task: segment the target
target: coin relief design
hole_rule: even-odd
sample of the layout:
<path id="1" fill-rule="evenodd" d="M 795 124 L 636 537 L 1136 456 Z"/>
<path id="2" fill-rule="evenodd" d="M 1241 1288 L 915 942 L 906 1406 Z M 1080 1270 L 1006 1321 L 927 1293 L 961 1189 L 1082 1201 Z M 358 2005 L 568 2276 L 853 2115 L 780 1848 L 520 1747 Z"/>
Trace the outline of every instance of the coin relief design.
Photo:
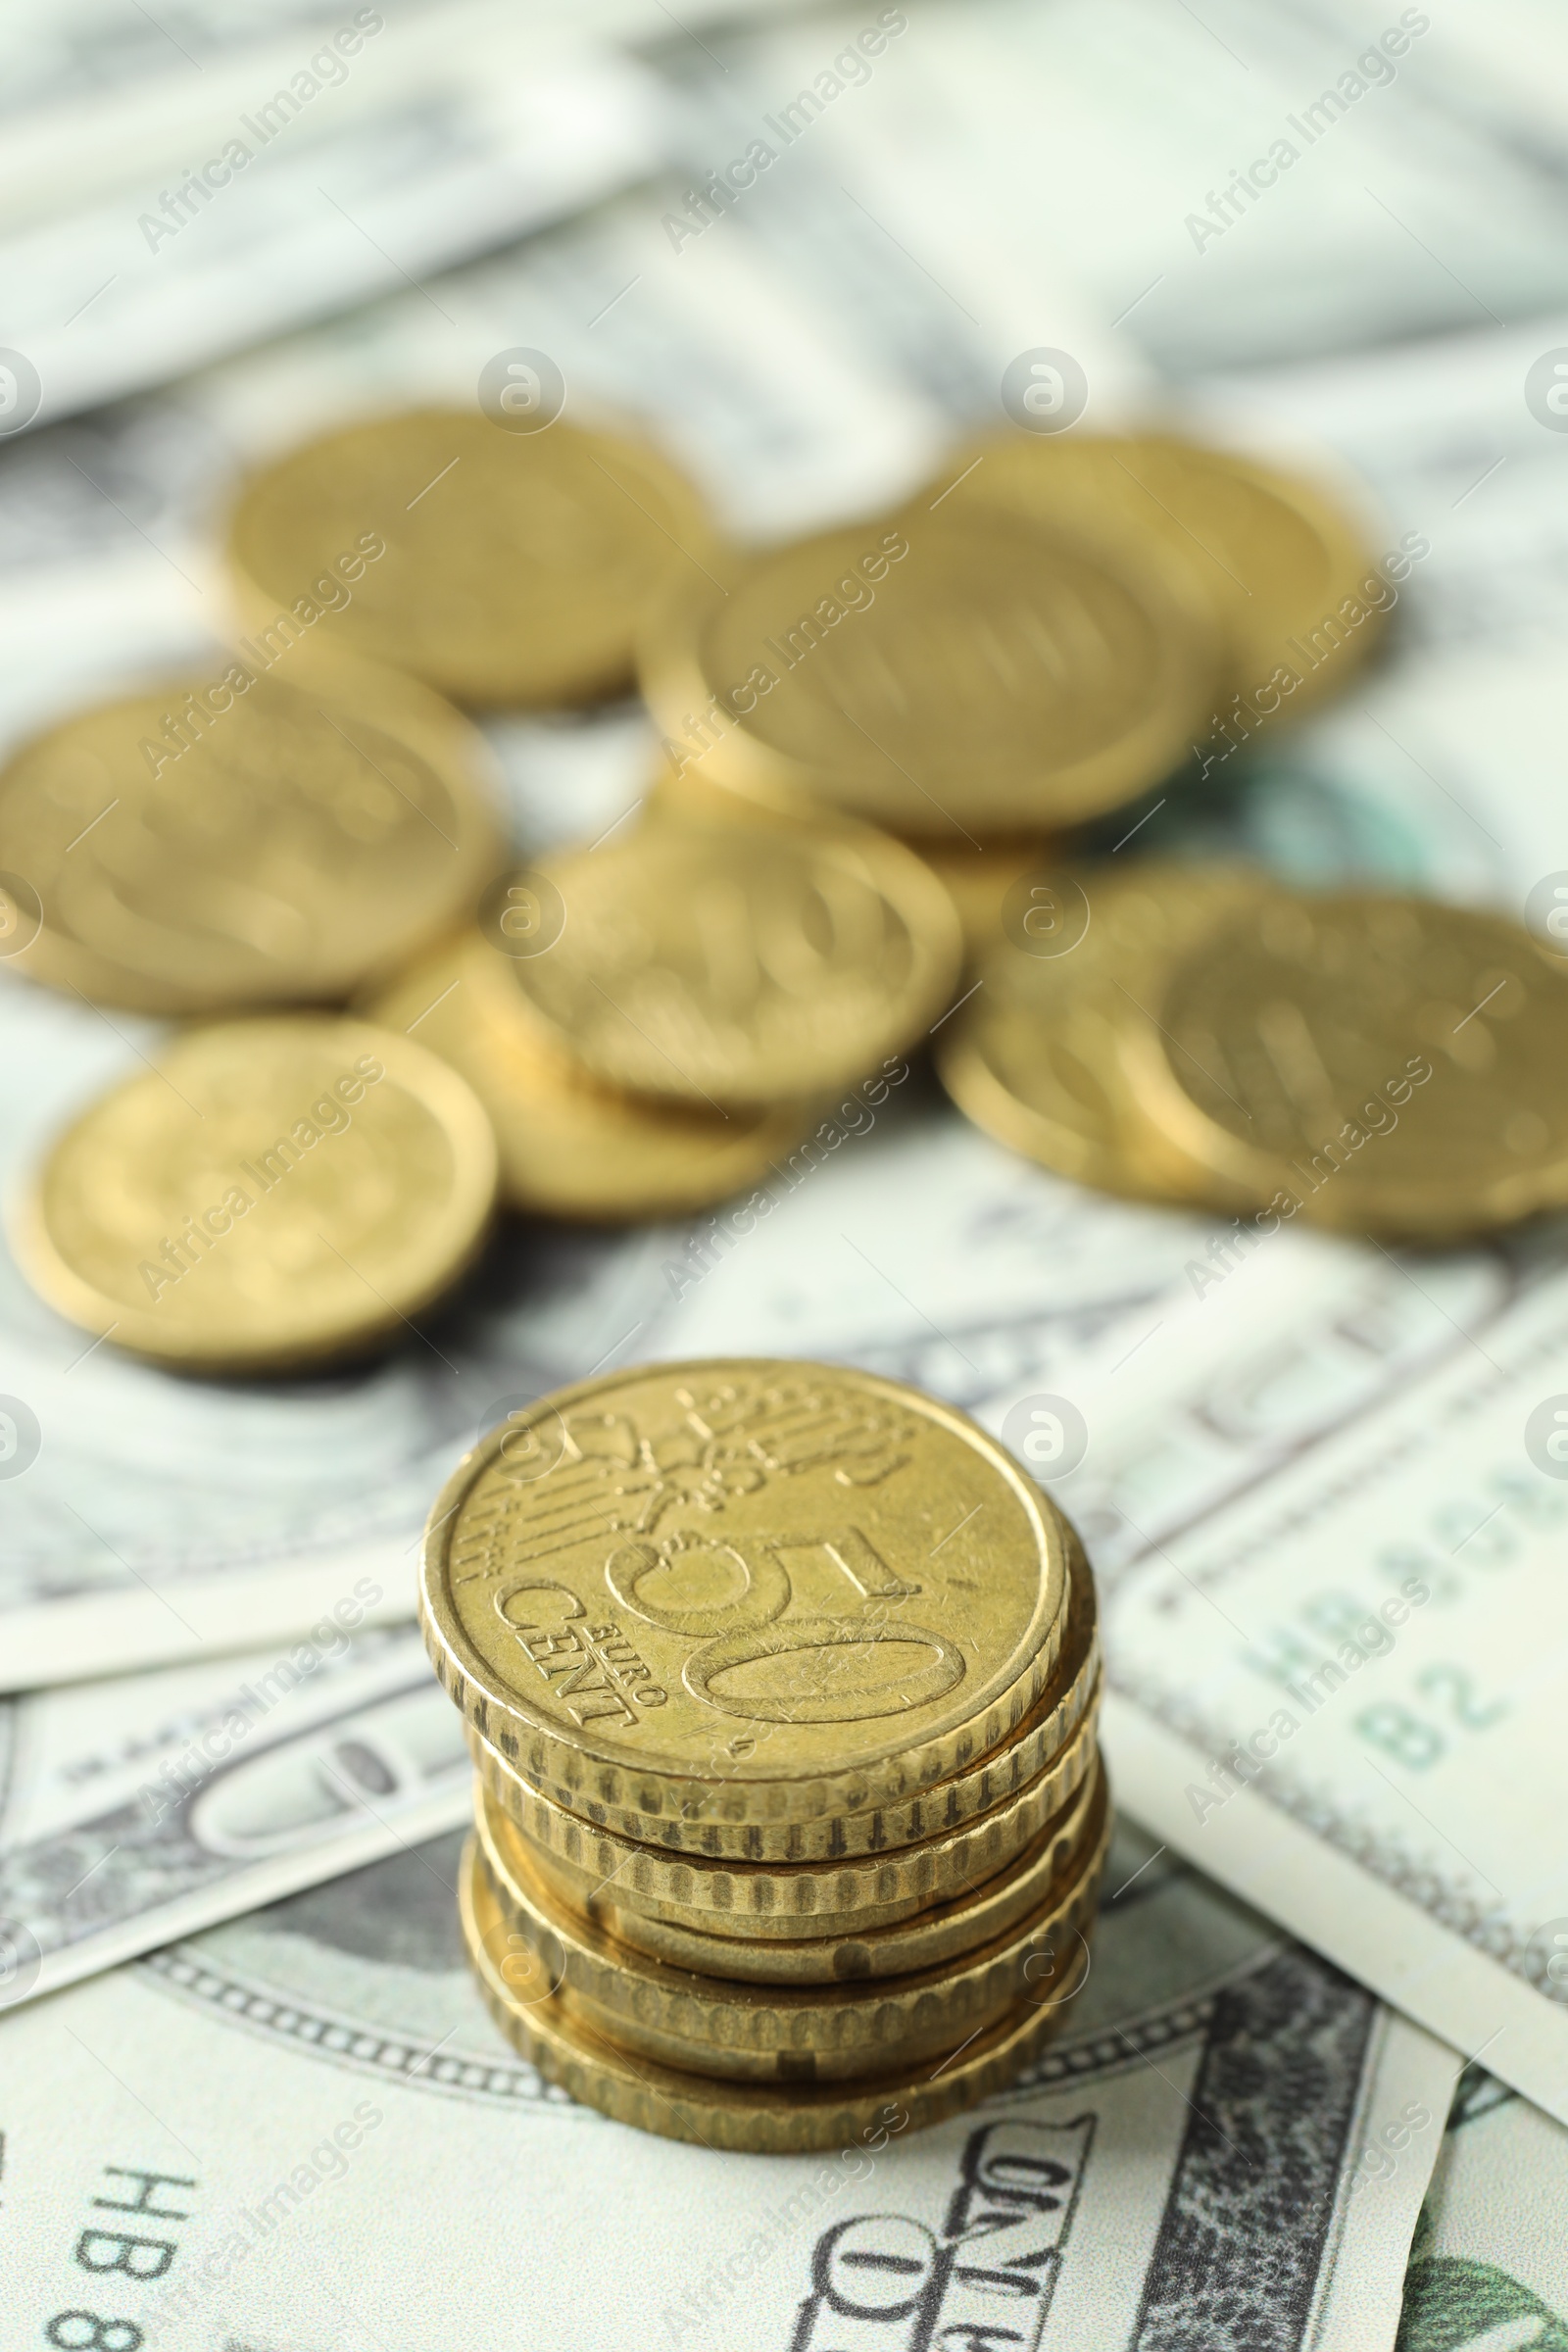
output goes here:
<path id="1" fill-rule="evenodd" d="M 254 626 L 283 612 L 368 529 L 385 540 L 385 553 L 356 584 L 352 600 L 332 619 L 342 643 L 408 671 L 465 703 L 549 705 L 601 695 L 630 682 L 634 635 L 645 605 L 673 580 L 704 579 L 712 537 L 696 492 L 650 446 L 558 422 L 538 434 L 513 435 L 482 415 L 429 408 L 352 424 L 282 456 L 246 483 L 230 518 L 228 554 L 239 594 Z"/>
<path id="2" fill-rule="evenodd" d="M 1066 1552 L 1055 1513 L 999 1447 L 958 1414 L 868 1374 L 718 1363 L 612 1375 L 509 1421 L 466 1459 L 433 1509 L 422 1572 L 423 1617 L 438 1671 L 481 1732 L 531 1779 L 615 1796 L 654 1816 L 736 1793 L 762 1818 L 810 1817 L 859 1789 L 858 1803 L 942 1774 L 1000 1740 L 1045 1688 L 1061 1635 Z"/>
<path id="3" fill-rule="evenodd" d="M 841 1810 L 815 1820 L 767 1823 L 749 1818 L 744 1797 L 737 1799 L 735 1819 L 727 1818 L 719 1791 L 698 1811 L 656 1817 L 605 1802 L 593 1790 L 577 1787 L 556 1790 L 527 1782 L 469 1726 L 468 1739 L 477 1768 L 499 1802 L 522 1822 L 534 1843 L 589 1865 L 603 1859 L 607 1877 L 616 1868 L 616 1850 L 596 1846 L 598 1833 L 659 1849 L 645 1859 L 656 1867 L 684 1857 L 758 1863 L 801 1863 L 886 1853 L 947 1834 L 999 1806 L 1043 1775 L 1065 1796 L 1082 1772 L 1100 1693 L 1098 1616 L 1094 1582 L 1074 1530 L 1063 1521 L 1069 1570 L 1062 1628 L 1052 1672 L 1034 1703 L 1003 1740 L 955 1774 L 862 1811 Z"/>
<path id="4" fill-rule="evenodd" d="M 349 1351 L 391 1337 L 460 1274 L 482 1239 L 497 1185 L 495 1143 L 481 1107 L 462 1080 L 416 1045 L 368 1024 L 300 1015 L 218 1024 L 178 1037 L 158 1061 L 102 1095 L 54 1144 L 13 1222 L 18 1255 L 43 1296 L 96 1336 L 173 1365 L 220 1372 L 264 1369 Z"/>
<path id="5" fill-rule="evenodd" d="M 661 817 L 594 850 L 547 861 L 564 907 L 564 928 L 546 954 L 491 960 L 488 982 L 499 1013 L 533 1023 L 534 1034 L 612 1086 L 716 1109 L 808 1097 L 854 1081 L 918 1037 L 944 1008 L 958 969 L 961 944 L 950 900 L 919 860 L 896 843 L 850 828 L 816 831 L 786 824 L 710 824 Z"/>
<path id="6" fill-rule="evenodd" d="M 499 823 L 481 782 L 489 755 L 454 711 L 402 681 L 340 669 L 308 687 L 250 673 L 237 663 L 222 681 L 177 682 L 162 693 L 99 706 L 61 722 L 16 752 L 0 774 L 0 862 L 28 877 L 42 904 L 42 929 L 16 966 L 112 1004 L 172 1012 L 341 996 L 468 911 L 500 858 Z"/>

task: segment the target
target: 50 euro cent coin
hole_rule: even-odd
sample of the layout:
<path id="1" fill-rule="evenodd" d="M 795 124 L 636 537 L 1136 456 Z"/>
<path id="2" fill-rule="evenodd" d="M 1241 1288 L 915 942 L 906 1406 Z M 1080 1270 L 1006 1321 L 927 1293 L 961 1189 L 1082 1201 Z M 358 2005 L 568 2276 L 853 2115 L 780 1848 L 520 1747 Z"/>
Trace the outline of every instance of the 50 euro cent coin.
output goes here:
<path id="1" fill-rule="evenodd" d="M 858 1370 L 732 1358 L 613 1372 L 542 1399 L 492 1431 L 455 1471 L 433 1506 L 421 1561 L 420 1614 L 432 1659 L 449 1692 L 487 1742 L 532 1785 L 657 1818 L 723 1814 L 766 1822 L 809 1821 L 896 1797 L 958 1771 L 1004 1740 L 1038 1700 L 1054 1670 L 1065 1623 L 1068 1549 L 1065 1523 L 999 1445 L 965 1416 L 902 1385 Z"/>
<path id="2" fill-rule="evenodd" d="M 834 1861 L 884 1854 L 953 1831 L 999 1805 L 1049 1770 L 1065 1790 L 1064 1770 L 1078 1750 L 1073 1736 L 1098 1707 L 1101 1670 L 1095 1587 L 1080 1544 L 1069 1525 L 1068 1593 L 1060 1644 L 1053 1672 L 1035 1704 L 1006 1738 L 966 1768 L 924 1787 L 876 1804 L 808 1820 L 759 1821 L 748 1816 L 745 1790 L 711 1790 L 707 1811 L 692 1801 L 678 1814 L 658 1816 L 599 1800 L 581 1788 L 536 1788 L 469 1726 L 467 1738 L 478 1767 L 498 1800 L 521 1823 L 532 1839 L 568 1862 L 592 1852 L 596 1833 L 603 1832 L 619 1846 L 649 1846 L 664 1857 L 778 1864 Z"/>

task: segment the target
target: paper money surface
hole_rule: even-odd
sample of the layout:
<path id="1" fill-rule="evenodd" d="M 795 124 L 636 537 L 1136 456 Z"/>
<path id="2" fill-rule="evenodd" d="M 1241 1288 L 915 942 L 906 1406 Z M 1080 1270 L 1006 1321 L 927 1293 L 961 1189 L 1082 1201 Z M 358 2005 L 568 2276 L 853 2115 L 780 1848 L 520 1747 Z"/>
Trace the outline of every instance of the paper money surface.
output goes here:
<path id="1" fill-rule="evenodd" d="M 1465 2070 L 1413 2243 L 1397 2352 L 1454 2352 L 1467 2345 L 1497 2352 L 1561 2352 L 1568 2343 L 1568 2132 L 1480 2069 Z"/>
<path id="2" fill-rule="evenodd" d="M 363 1630 L 378 1589 L 368 1575 L 298 1640 L 218 1661 L 110 1679 L 0 1701 L 0 2009 L 7 2008 L 464 1821 L 470 1806 L 471 1768 L 460 1725 L 437 1684 L 414 1628 Z"/>
<path id="3" fill-rule="evenodd" d="M 22 2011 L 0 2023 L 0 2094 L 13 2262 L 6 2306 L 17 2342 L 43 2340 L 63 2313 L 87 2311 L 162 2351 L 431 2352 L 498 2338 L 569 2352 L 906 2352 L 1009 2343 L 1049 2352 L 1121 2343 L 1210 2351 L 1217 2341 L 1369 2352 L 1394 2344 L 1403 2262 L 1451 2094 L 1452 2054 L 1126 1830 L 1114 1844 L 1090 1978 L 1061 2035 L 1012 2092 L 948 2125 L 903 2138 L 896 2108 L 859 2142 L 824 2156 L 748 2158 L 655 2140 L 570 2103 L 516 2057 L 484 2013 L 457 1938 L 457 1836 L 424 1844 Z"/>

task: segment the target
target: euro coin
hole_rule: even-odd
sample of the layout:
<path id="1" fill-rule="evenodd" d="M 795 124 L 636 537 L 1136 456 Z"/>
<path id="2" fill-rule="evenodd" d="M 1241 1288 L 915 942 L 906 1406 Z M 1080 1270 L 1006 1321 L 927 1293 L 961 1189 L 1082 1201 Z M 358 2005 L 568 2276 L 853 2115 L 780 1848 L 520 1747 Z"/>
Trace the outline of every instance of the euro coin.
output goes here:
<path id="1" fill-rule="evenodd" d="M 587 700 L 630 685 L 635 632 L 647 602 L 689 578 L 706 581 L 712 537 L 694 489 L 650 446 L 558 421 L 533 433 L 510 431 L 481 413 L 423 408 L 355 423 L 320 436 L 269 464 L 245 484 L 229 519 L 227 556 L 246 622 L 255 632 L 285 630 L 325 602 L 337 641 L 471 704 L 544 706 Z"/>
<path id="2" fill-rule="evenodd" d="M 552 945 L 528 956 L 495 957 L 489 971 L 494 1018 L 525 1023 L 541 1045 L 613 1088 L 721 1113 L 823 1095 L 896 1061 L 931 1026 L 950 999 L 961 954 L 956 920 L 945 891 L 906 848 L 859 827 L 712 823 L 660 817 L 598 847 L 542 859 L 539 871 L 559 896 L 562 926 Z"/>
<path id="3" fill-rule="evenodd" d="M 525 1839 L 512 1823 L 480 1801 L 475 1827 L 484 1866 L 506 1918 L 540 1962 L 555 1991 L 621 2044 L 668 2063 L 734 2079 L 791 2083 L 851 2079 L 922 2056 L 939 2056 L 1063 1976 L 1093 1910 L 1102 1850 L 1090 1847 L 1019 1921 L 960 1955 L 891 1979 L 771 1985 L 706 1975 L 628 1949 L 587 1916 L 561 1899 L 534 1867 Z"/>
<path id="4" fill-rule="evenodd" d="M 1193 594 L 1210 610 L 1226 651 L 1226 697 L 1245 733 L 1279 714 L 1296 715 L 1340 689 L 1380 641 L 1397 591 L 1372 555 L 1361 526 L 1334 497 L 1301 475 L 1212 446 L 1162 434 L 1107 436 L 1077 433 L 998 437 L 959 453 L 945 471 L 954 505 L 991 508 L 1054 529 L 1094 527 L 1134 536 L 1183 571 Z M 1213 718 L 1228 716 L 1216 703 Z"/>
<path id="5" fill-rule="evenodd" d="M 650 621 L 642 668 L 644 691 L 670 743 L 697 740 L 703 772 L 739 792 L 788 793 L 805 805 L 851 813 L 903 837 L 961 846 L 966 839 L 1040 833 L 1086 819 L 1134 796 L 1181 763 L 1212 706 L 1218 675 L 1209 616 L 1155 547 L 1126 561 L 1114 545 L 1054 534 L 975 503 L 959 511 L 906 513 L 889 523 L 847 526 L 758 556 L 718 592 L 702 587 Z"/>
<path id="6" fill-rule="evenodd" d="M 1488 1230 L 1568 1202 L 1568 978 L 1520 928 L 1498 916 L 1388 894 L 1333 893 L 1320 898 L 1270 896 L 1216 930 L 1170 968 L 1151 1028 L 1124 1037 L 1126 1071 L 1172 1141 L 1244 1205 L 1341 1229 L 1438 1240 Z"/>
<path id="7" fill-rule="evenodd" d="M 1046 1901 L 1053 1886 L 1077 1869 L 1080 1855 L 1108 1837 L 1109 1807 L 1102 1765 L 1097 1755 L 1073 1795 L 1001 1871 L 896 1923 L 852 1934 L 760 1939 L 719 1936 L 633 1907 L 617 1883 L 575 1868 L 540 1846 L 529 1844 L 532 1868 L 568 1904 L 592 1918 L 622 1943 L 677 1967 L 752 1983 L 845 1983 L 901 1976 L 941 1965 L 1009 1931 Z"/>
<path id="8" fill-rule="evenodd" d="M 1056 2029 L 1087 1975 L 1088 1951 L 1078 1949 L 1063 1978 L 1039 2001 L 1027 2000 L 945 2060 L 893 2070 L 858 2082 L 779 2085 L 726 2082 L 675 2068 L 628 2051 L 546 1990 L 534 1991 L 538 1966 L 524 1945 L 520 1950 L 473 1844 L 468 1845 L 459 1874 L 460 1917 L 464 1938 L 484 1997 L 500 2030 L 540 2072 L 584 2103 L 644 2130 L 716 2148 L 783 2153 L 863 2143 L 866 2135 L 925 2128 L 1008 2083 Z M 520 1963 L 524 1991 L 515 1990 L 507 1972 Z"/>
<path id="9" fill-rule="evenodd" d="M 1060 1645 L 1051 1677 L 1032 1708 L 1004 1741 L 953 1776 L 874 1807 L 805 1821 L 760 1822 L 746 1817 L 745 1792 L 739 1792 L 735 1818 L 687 1810 L 676 1816 L 655 1816 L 604 1802 L 582 1788 L 536 1789 L 469 1727 L 469 1743 L 493 1792 L 538 1842 L 566 1856 L 583 1854 L 586 1835 L 599 1828 L 628 1844 L 657 1846 L 662 1853 L 757 1863 L 839 1860 L 906 1846 L 982 1815 L 1051 1768 L 1066 1793 L 1063 1766 L 1073 1735 L 1099 1704 L 1100 1667 L 1096 1600 L 1092 1577 L 1071 1527 L 1063 1523 L 1068 1542 L 1068 1592 Z M 712 1800 L 722 1806 L 727 1792 L 717 1789 Z"/>
<path id="10" fill-rule="evenodd" d="M 1172 1121 L 1149 1117 L 1122 1056 L 1122 1036 L 1153 1037 L 1156 1004 L 1168 962 L 1189 950 L 1200 963 L 1208 935 L 1227 915 L 1256 903 L 1270 887 L 1243 870 L 1151 863 L 1114 871 L 1091 868 L 1045 871 L 1026 887 L 1011 927 L 983 966 L 983 983 L 937 1038 L 937 1063 L 944 1085 L 958 1105 L 983 1131 L 1058 1174 L 1134 1200 L 1201 1200 L 1216 1192 L 1216 1176 L 1194 1152 L 1183 1148 Z"/>
<path id="11" fill-rule="evenodd" d="M 101 704 L 56 724 L 15 752 L 0 772 L 0 866 L 27 879 L 42 905 L 37 938 L 12 959 L 17 968 L 103 1003 L 153 1012 L 188 1012 L 343 997 L 464 918 L 500 863 L 501 844 L 483 739 L 434 695 L 363 666 L 337 664 L 309 685 L 269 675 L 238 658 L 220 677 L 187 678 L 158 692 Z"/>
<path id="12" fill-rule="evenodd" d="M 22 1268 L 52 1306 L 98 1338 L 178 1369 L 216 1373 L 270 1372 L 391 1342 L 458 1278 L 479 1249 L 496 1190 L 496 1148 L 485 1113 L 462 1079 L 415 1044 L 362 1022 L 297 1014 L 223 1023 L 189 1031 L 88 1106 L 55 1142 L 19 1204 L 12 1237 Z"/>
<path id="13" fill-rule="evenodd" d="M 439 1056 L 469 1083 L 491 1116 L 499 1144 L 503 1194 L 509 1205 L 522 1212 L 607 1223 L 664 1217 L 702 1208 L 764 1181 L 797 1148 L 814 1116 L 796 1104 L 719 1113 L 622 1095 L 598 1083 L 579 1066 L 545 1050 L 518 1021 L 497 1018 L 493 995 L 500 976 L 483 969 L 502 960 L 499 952 L 477 933 L 451 941 L 368 1002 L 367 1016 L 409 1036 Z"/>
<path id="14" fill-rule="evenodd" d="M 1053 1764 L 996 1806 L 951 1830 L 883 1853 L 806 1863 L 740 1863 L 671 1854 L 582 1826 L 573 1838 L 574 1816 L 560 1812 L 507 1771 L 504 1760 L 481 1751 L 478 1759 L 485 1788 L 532 1840 L 572 1864 L 598 1886 L 613 1886 L 624 1905 L 711 1936 L 796 1940 L 809 1936 L 848 1938 L 911 1917 L 930 1904 L 944 1902 L 1009 1865 L 1088 1778 L 1096 1757 L 1093 1717 L 1084 1721 Z"/>
<path id="15" fill-rule="evenodd" d="M 854 1369 L 745 1359 L 649 1366 L 606 1375 L 528 1405 L 490 1433 L 456 1471 L 433 1505 L 420 1569 L 420 1617 L 436 1671 L 465 1716 L 526 1781 L 659 1818 L 694 1811 L 786 1822 L 867 1808 L 947 1777 L 1001 1743 L 1033 1706 L 1052 1675 L 1063 1633 L 1069 1541 L 1057 1512 L 997 1443 L 961 1414 L 900 1384 Z"/>

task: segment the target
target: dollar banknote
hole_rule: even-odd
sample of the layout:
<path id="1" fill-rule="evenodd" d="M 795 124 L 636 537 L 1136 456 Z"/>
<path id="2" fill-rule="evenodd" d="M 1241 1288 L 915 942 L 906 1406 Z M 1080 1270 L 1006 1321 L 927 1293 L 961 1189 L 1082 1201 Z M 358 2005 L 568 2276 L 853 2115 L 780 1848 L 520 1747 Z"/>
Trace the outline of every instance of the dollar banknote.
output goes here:
<path id="1" fill-rule="evenodd" d="M 460 1725 L 435 1680 L 414 1628 L 367 1628 L 378 1588 L 367 1575 L 304 1634 L 277 1647 L 0 1700 L 0 2009 L 15 2007 L 166 1942 L 404 1846 L 466 1818 L 471 1772 Z"/>
<path id="2" fill-rule="evenodd" d="M 1481 2068 L 1464 2070 L 1413 2243 L 1397 2342 L 1398 2352 L 1460 2352 L 1461 2347 L 1517 2348 L 1517 2352 L 1563 2352 L 1568 2345 L 1568 2132 Z"/>
<path id="3" fill-rule="evenodd" d="M 938 2345 L 1214 2347 L 1393 2346 L 1404 2260 L 1454 2082 L 1452 2054 L 1131 1831 L 1115 1841 L 1091 1974 L 1060 2035 L 1008 2094 L 958 2120 L 906 2137 L 896 2098 L 855 2142 L 809 2157 L 746 2157 L 662 2141 L 604 2120 L 553 2090 L 500 2037 L 482 2007 L 457 1936 L 458 1836 L 418 1844 L 0 2021 L 0 2100 L 12 2262 L 4 2298 L 13 2339 L 195 2352 L 445 2352 L 455 2342 L 506 2340 L 569 2351 L 929 2352 Z"/>

